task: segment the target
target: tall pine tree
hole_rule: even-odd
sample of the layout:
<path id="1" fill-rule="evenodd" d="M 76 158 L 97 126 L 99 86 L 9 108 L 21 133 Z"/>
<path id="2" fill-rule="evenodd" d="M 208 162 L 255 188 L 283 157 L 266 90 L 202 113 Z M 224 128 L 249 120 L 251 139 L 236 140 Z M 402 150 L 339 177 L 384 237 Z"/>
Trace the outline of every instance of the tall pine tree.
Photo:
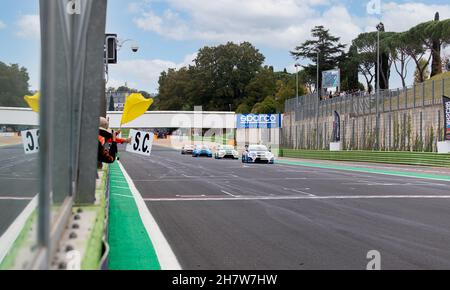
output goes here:
<path id="1" fill-rule="evenodd" d="M 319 62 L 319 89 L 321 89 L 322 77 L 322 72 L 328 70 L 338 67 L 340 61 L 345 49 L 345 45 L 340 43 L 340 38 L 331 35 L 328 30 L 323 27 L 325 26 L 316 26 L 311 30 L 312 36 L 315 39 L 305 41 L 304 43 L 296 47 L 294 51 L 291 51 L 291 54 L 296 60 L 301 59 L 309 59 L 312 63 L 306 66 L 304 66 L 305 72 L 312 80 L 317 81 L 317 62 Z M 317 58 L 319 55 L 319 61 Z"/>

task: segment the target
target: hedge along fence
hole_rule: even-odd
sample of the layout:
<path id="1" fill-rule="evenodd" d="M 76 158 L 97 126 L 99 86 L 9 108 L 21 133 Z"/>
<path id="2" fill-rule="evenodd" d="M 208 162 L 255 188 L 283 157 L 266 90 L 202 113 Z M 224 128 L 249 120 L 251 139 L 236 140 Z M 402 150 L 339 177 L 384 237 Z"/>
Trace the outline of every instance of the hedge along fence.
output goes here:
<path id="1" fill-rule="evenodd" d="M 450 168 L 450 154 L 425 153 L 423 152 L 400 152 L 378 151 L 336 151 L 312 150 L 280 149 L 280 157 L 326 160 L 344 161 L 365 162 L 382 163 L 397 164 L 412 165 L 427 166 L 446 167 Z"/>

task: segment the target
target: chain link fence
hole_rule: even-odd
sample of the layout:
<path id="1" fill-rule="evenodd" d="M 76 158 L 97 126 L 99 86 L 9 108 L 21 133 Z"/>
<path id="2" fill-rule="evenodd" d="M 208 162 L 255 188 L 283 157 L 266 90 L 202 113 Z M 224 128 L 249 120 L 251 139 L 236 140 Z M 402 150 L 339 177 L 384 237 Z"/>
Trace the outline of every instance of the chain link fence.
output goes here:
<path id="1" fill-rule="evenodd" d="M 334 116 L 335 110 L 341 117 L 341 139 L 343 150 L 367 150 L 400 151 L 435 152 L 437 148 L 437 142 L 442 141 L 444 133 L 444 115 L 442 101 L 442 95 L 450 95 L 450 78 L 437 81 L 430 81 L 402 89 L 381 91 L 377 93 L 360 92 L 332 98 L 323 98 L 319 101 L 317 94 L 312 94 L 287 100 L 285 104 L 285 112 L 281 142 L 283 148 L 312 150 L 327 150 L 332 139 Z"/>

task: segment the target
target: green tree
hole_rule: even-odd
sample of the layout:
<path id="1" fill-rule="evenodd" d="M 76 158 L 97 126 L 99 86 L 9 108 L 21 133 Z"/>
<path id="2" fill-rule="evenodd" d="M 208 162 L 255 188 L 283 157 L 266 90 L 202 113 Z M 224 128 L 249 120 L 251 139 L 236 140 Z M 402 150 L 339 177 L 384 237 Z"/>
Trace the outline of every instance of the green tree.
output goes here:
<path id="1" fill-rule="evenodd" d="M 344 91 L 359 90 L 359 61 L 357 47 L 353 45 L 351 45 L 348 53 L 343 54 L 342 59 L 340 66 L 341 74 L 341 90 Z"/>
<path id="2" fill-rule="evenodd" d="M 440 36 L 435 38 L 431 39 L 432 49 L 432 55 L 431 73 L 431 77 L 442 73 L 442 62 L 441 55 L 442 39 L 442 35 L 438 35 Z M 439 22 L 440 18 L 440 16 L 438 12 L 436 12 L 434 22 Z"/>
<path id="3" fill-rule="evenodd" d="M 378 32 L 361 33 L 352 43 L 358 49 L 360 67 L 360 71 L 366 79 L 367 83 L 369 79 L 371 84 L 373 79 L 375 79 L 375 88 L 378 83 L 377 77 L 378 75 L 377 57 L 378 41 Z M 386 40 L 393 34 L 390 32 L 385 32 L 383 28 L 380 32 L 380 41 L 379 45 L 380 53 L 380 89 L 389 89 L 390 68 L 392 63 L 390 62 L 388 42 Z"/>
<path id="4" fill-rule="evenodd" d="M 275 93 L 275 81 L 272 77 L 274 68 L 268 67 L 262 67 L 265 57 L 253 46 L 247 42 L 236 44 L 230 42 L 226 44 L 213 47 L 206 46 L 199 50 L 197 57 L 194 61 L 194 65 L 177 70 L 171 69 L 161 74 L 159 81 L 158 108 L 171 110 L 186 109 L 191 109 L 196 105 L 202 105 L 205 110 L 229 110 L 230 106 L 235 109 L 244 101 L 251 103 L 261 100 L 266 96 Z"/>
<path id="5" fill-rule="evenodd" d="M 198 104 L 203 104 L 207 109 L 224 110 L 228 110 L 230 103 L 234 108 L 240 103 L 242 99 L 248 95 L 247 85 L 253 80 L 260 71 L 265 58 L 254 46 L 247 42 L 244 42 L 238 45 L 228 41 L 227 44 L 214 47 L 205 47 L 199 50 L 193 70 L 194 83 L 200 91 L 194 100 Z"/>
<path id="6" fill-rule="evenodd" d="M 251 113 L 256 114 L 272 114 L 277 113 L 279 104 L 277 102 L 273 96 L 268 96 L 261 102 L 256 103 L 251 112 Z"/>
<path id="7" fill-rule="evenodd" d="M 421 23 L 410 29 L 407 33 L 407 39 L 416 45 L 421 46 L 423 50 L 430 52 L 431 70 L 431 76 L 433 76 L 442 73 L 441 58 L 441 51 L 442 45 L 450 42 L 450 19 L 440 21 L 439 13 L 436 13 L 434 20 L 427 22 Z M 424 58 L 421 57 L 417 59 Z"/>
<path id="8" fill-rule="evenodd" d="M 408 75 L 408 66 L 412 58 L 408 53 L 408 43 L 405 43 L 399 33 L 393 33 L 388 37 L 387 37 L 385 41 L 390 52 L 391 63 L 393 63 L 395 70 L 401 79 L 402 83 L 402 87 L 405 88 L 406 86 L 406 79 Z"/>
<path id="9" fill-rule="evenodd" d="M 113 95 L 111 93 L 109 102 L 109 106 L 108 110 L 111 111 L 115 111 L 115 107 Z"/>
<path id="10" fill-rule="evenodd" d="M 319 87 L 321 86 L 322 80 L 322 71 L 330 70 L 335 68 L 339 65 L 345 46 L 339 42 L 340 38 L 331 35 L 328 30 L 321 26 L 316 26 L 311 30 L 313 40 L 308 40 L 296 47 L 294 51 L 291 51 L 291 54 L 296 60 L 301 59 L 306 59 L 311 60 L 312 64 L 304 66 L 304 70 L 310 79 L 317 81 L 317 62 L 319 62 Z M 319 55 L 319 60 L 317 59 Z"/>
<path id="11" fill-rule="evenodd" d="M 430 71 L 428 67 L 429 61 L 430 60 L 425 59 L 421 59 L 420 61 L 419 59 L 418 65 L 416 68 L 414 80 L 415 85 L 416 84 L 424 82 L 424 80 L 428 79 L 430 76 Z"/>
<path id="12" fill-rule="evenodd" d="M 263 100 L 267 96 L 271 96 L 275 95 L 277 89 L 276 84 L 276 77 L 274 73 L 273 68 L 265 66 L 258 71 L 254 77 L 250 81 L 245 88 L 246 101 L 251 104 L 255 104 L 255 103 Z"/>
<path id="13" fill-rule="evenodd" d="M 177 110 L 192 109 L 192 93 L 191 93 L 193 89 L 192 84 L 192 75 L 191 71 L 187 68 L 181 68 L 180 70 L 170 69 L 166 72 L 162 72 L 159 81 L 159 86 L 158 103 L 157 105 L 159 110 Z"/>
<path id="14" fill-rule="evenodd" d="M 245 102 L 244 102 L 240 104 L 235 111 L 237 112 L 235 113 L 242 114 L 247 114 L 251 112 L 252 108 L 250 105 Z"/>
<path id="15" fill-rule="evenodd" d="M 403 41 L 408 44 L 408 53 L 414 61 L 419 72 L 418 77 L 426 75 L 424 72 L 428 67 L 431 61 L 432 70 L 431 73 L 433 76 L 442 72 L 441 59 L 441 49 L 442 45 L 450 42 L 450 19 L 440 21 L 438 15 L 436 15 L 435 20 L 418 24 L 406 32 L 402 33 Z M 429 57 L 425 58 L 428 53 L 429 53 Z M 420 81 L 423 82 L 424 78 Z"/>
<path id="16" fill-rule="evenodd" d="M 26 103 L 24 100 L 24 96 L 30 94 L 29 89 L 29 76 L 26 68 L 21 67 L 17 64 L 8 65 L 0 61 L 0 106 L 13 107 L 25 107 Z"/>

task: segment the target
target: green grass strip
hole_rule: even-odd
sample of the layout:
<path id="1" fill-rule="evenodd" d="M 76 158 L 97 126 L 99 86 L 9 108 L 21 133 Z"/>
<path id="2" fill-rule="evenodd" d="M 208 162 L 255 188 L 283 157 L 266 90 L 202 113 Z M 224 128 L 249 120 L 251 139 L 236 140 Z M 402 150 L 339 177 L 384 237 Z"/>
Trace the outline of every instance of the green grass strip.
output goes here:
<path id="1" fill-rule="evenodd" d="M 343 170 L 348 171 L 360 172 L 386 175 L 406 177 L 426 179 L 432 180 L 445 181 L 450 181 L 450 176 L 443 175 L 427 174 L 418 173 L 410 172 L 406 172 L 390 170 L 386 170 L 371 168 L 356 167 L 341 165 L 330 165 L 313 163 L 296 161 L 278 160 L 277 163 L 289 165 L 296 165 L 300 166 L 327 169 Z"/>
<path id="2" fill-rule="evenodd" d="M 141 219 L 135 200 L 123 174 L 118 164 L 115 163 L 110 166 L 110 197 L 109 220 L 109 236 L 108 241 L 110 248 L 108 263 L 109 270 L 160 270 L 161 268 L 155 250 Z"/>
<path id="3" fill-rule="evenodd" d="M 342 151 L 334 152 L 322 150 L 304 150 L 282 149 L 280 151 L 280 156 L 292 158 L 314 159 L 321 160 L 351 161 L 358 162 L 386 163 L 391 164 L 417 165 L 422 166 L 450 167 L 450 154 L 443 154 L 419 152 L 399 152 L 377 151 Z"/>
<path id="4" fill-rule="evenodd" d="M 37 213 L 35 210 L 32 215 L 27 220 L 24 227 L 17 238 L 8 254 L 7 254 L 0 265 L 0 270 L 11 270 L 14 266 L 18 255 L 21 250 L 27 247 L 32 247 L 36 242 L 36 240 L 29 240 L 29 233 L 33 226 L 37 226 Z"/>
<path id="5" fill-rule="evenodd" d="M 83 270 L 100 270 L 100 263 L 102 255 L 102 242 L 104 230 L 105 220 L 105 211 L 104 206 L 100 207 L 81 207 L 84 212 L 92 211 L 96 211 L 96 218 L 92 232 L 89 239 L 85 255 L 82 261 L 81 268 Z"/>

